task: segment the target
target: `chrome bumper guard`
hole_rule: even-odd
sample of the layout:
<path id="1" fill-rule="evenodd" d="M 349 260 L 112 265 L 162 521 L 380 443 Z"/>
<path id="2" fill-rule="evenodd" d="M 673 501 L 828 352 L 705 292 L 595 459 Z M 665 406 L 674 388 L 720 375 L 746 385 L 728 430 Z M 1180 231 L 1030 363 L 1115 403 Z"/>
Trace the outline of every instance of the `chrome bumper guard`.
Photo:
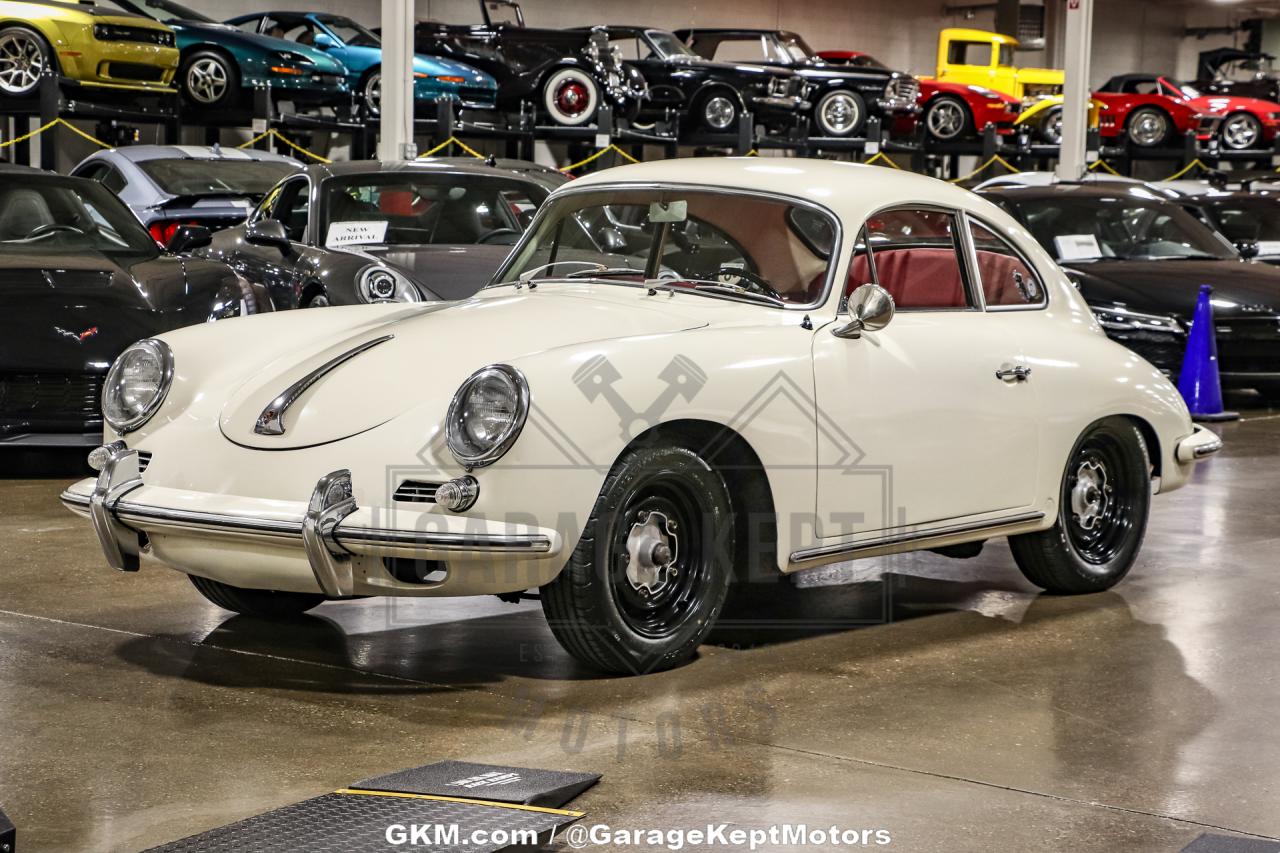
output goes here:
<path id="1" fill-rule="evenodd" d="M 1203 459 L 1217 453 L 1223 449 L 1224 444 L 1221 438 L 1215 433 L 1200 425 L 1196 425 L 1191 435 L 1179 441 L 1175 451 L 1176 457 L 1179 462 L 1188 463 Z"/>
<path id="2" fill-rule="evenodd" d="M 366 527 L 343 523 L 357 509 L 350 470 L 335 471 L 318 480 L 303 517 L 296 520 L 269 519 L 153 506 L 125 500 L 128 494 L 142 486 L 137 450 L 123 449 L 108 457 L 89 496 L 64 490 L 60 498 L 69 509 L 88 514 L 110 566 L 121 571 L 137 571 L 144 541 L 142 530 L 179 531 L 300 543 L 317 582 L 326 595 L 336 597 L 355 594 L 351 556 L 398 557 L 413 559 L 438 559 L 441 554 L 553 556 L 553 539 L 542 533 L 495 534 Z"/>

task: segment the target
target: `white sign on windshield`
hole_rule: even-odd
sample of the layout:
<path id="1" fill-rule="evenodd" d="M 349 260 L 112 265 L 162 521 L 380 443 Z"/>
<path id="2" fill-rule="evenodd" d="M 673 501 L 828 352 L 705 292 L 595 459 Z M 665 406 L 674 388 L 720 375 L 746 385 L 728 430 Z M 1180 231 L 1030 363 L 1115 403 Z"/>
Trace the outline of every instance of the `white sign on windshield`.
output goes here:
<path id="1" fill-rule="evenodd" d="M 1065 261 L 1081 259 L 1095 259 L 1101 257 L 1102 253 L 1095 236 L 1091 234 L 1057 235 L 1054 240 L 1059 260 Z"/>
<path id="2" fill-rule="evenodd" d="M 387 221 L 336 221 L 330 223 L 327 233 L 325 243 L 326 247 L 334 248 L 351 245 L 376 244 L 384 243 L 388 225 Z"/>

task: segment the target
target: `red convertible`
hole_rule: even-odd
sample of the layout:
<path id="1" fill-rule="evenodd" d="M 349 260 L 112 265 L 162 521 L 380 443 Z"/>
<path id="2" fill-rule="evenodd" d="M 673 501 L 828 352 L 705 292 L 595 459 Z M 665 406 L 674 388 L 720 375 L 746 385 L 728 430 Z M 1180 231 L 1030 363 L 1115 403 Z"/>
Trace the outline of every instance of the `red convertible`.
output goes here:
<path id="1" fill-rule="evenodd" d="M 920 112 L 914 115 L 900 115 L 889 130 L 893 136 L 906 136 L 914 132 L 917 122 L 922 122 L 929 136 L 940 141 L 950 141 L 981 135 L 987 126 L 994 124 L 1001 135 L 1011 133 L 1022 105 L 1016 98 L 984 87 L 926 79 L 920 79 L 917 102 Z M 817 52 L 820 59 L 835 65 L 868 66 L 879 67 L 880 63 L 868 54 L 858 51 L 831 50 Z"/>
<path id="2" fill-rule="evenodd" d="M 1102 111 L 1100 129 L 1104 137 L 1127 133 L 1135 145 L 1153 147 L 1169 141 L 1173 134 L 1194 130 L 1202 142 L 1216 137 L 1224 149 L 1247 150 L 1259 148 L 1274 139 L 1280 126 L 1280 104 L 1251 98 L 1219 94 L 1204 95 L 1190 85 L 1157 74 L 1126 74 L 1112 77 L 1093 97 L 1107 107 Z"/>

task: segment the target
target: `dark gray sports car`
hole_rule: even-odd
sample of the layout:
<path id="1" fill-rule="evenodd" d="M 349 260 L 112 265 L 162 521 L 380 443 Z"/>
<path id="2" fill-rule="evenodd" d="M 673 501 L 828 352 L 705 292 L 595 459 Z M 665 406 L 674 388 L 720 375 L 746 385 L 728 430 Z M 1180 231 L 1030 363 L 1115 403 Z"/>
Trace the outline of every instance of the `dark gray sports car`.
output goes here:
<path id="1" fill-rule="evenodd" d="M 160 248 L 125 205 L 98 182 L 0 164 L 0 375 L 0 446 L 97 446 L 102 442 L 101 388 L 109 366 L 133 342 L 179 327 L 270 308 L 269 301 L 222 263 L 192 257 L 185 252 L 209 240 L 208 230 L 193 225 L 178 228 L 168 251 Z"/>
<path id="2" fill-rule="evenodd" d="M 463 299 L 485 285 L 552 189 L 568 179 L 556 171 L 520 161 L 492 161 L 443 159 L 402 162 L 355 161 L 311 166 L 281 181 L 270 191 L 244 225 L 217 233 L 206 255 L 223 260 L 250 281 L 267 289 L 276 309 L 379 302 Z"/>

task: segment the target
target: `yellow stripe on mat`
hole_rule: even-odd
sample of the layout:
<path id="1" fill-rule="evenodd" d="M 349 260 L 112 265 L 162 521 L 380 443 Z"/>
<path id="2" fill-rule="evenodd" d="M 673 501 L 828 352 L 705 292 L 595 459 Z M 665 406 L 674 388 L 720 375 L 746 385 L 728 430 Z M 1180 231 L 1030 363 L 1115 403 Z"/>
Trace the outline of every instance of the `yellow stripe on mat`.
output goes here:
<path id="1" fill-rule="evenodd" d="M 335 791 L 338 795 L 361 795 L 423 800 L 475 805 L 494 807 L 558 815 L 579 818 L 585 816 L 584 812 L 491 801 L 409 793 L 346 788 Z"/>

